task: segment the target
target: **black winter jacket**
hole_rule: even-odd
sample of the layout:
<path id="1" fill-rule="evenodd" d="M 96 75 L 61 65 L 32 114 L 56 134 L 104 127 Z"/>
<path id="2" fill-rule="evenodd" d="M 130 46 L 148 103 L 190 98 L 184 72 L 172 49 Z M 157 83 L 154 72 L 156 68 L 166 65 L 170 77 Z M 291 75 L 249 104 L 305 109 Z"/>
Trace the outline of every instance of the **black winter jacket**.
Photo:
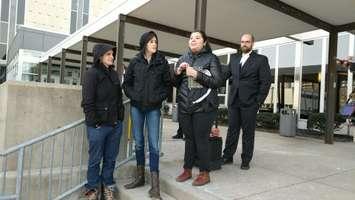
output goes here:
<path id="1" fill-rule="evenodd" d="M 85 121 L 88 126 L 92 126 L 109 125 L 114 126 L 118 120 L 123 121 L 124 115 L 124 107 L 122 101 L 122 89 L 120 85 L 120 81 L 117 72 L 113 69 L 113 65 L 107 68 L 99 62 L 99 57 L 109 50 L 115 48 L 110 45 L 103 44 L 95 47 L 94 50 L 94 66 L 86 71 L 85 76 L 82 92 L 82 105 L 85 115 Z"/>
<path id="2" fill-rule="evenodd" d="M 163 100 L 167 98 L 170 81 L 169 66 L 167 61 L 163 55 L 159 52 L 153 54 L 149 65 L 142 52 L 139 52 L 131 61 L 129 65 L 125 74 L 124 79 L 123 88 L 126 95 L 131 101 L 131 105 L 132 105 L 141 109 L 153 109 L 160 108 Z"/>
<path id="3" fill-rule="evenodd" d="M 195 68 L 198 72 L 194 85 L 198 87 L 193 87 L 189 86 L 189 81 L 191 82 L 192 78 L 188 78 L 184 71 L 182 74 L 173 76 L 174 77 L 172 81 L 174 85 L 178 88 L 178 93 L 177 100 L 179 108 L 179 112 L 184 113 L 208 112 L 217 110 L 219 104 L 217 88 L 220 87 L 223 82 L 223 78 L 221 72 L 221 66 L 219 61 L 217 57 L 212 52 L 210 48 L 203 48 L 198 54 L 194 54 L 190 51 L 179 58 L 178 62 L 176 64 L 177 68 L 182 62 L 186 62 L 191 66 Z M 206 94 L 209 95 L 200 102 L 198 100 Z M 204 71 L 209 71 L 210 76 L 202 72 Z M 208 93 L 209 88 L 212 90 Z"/>

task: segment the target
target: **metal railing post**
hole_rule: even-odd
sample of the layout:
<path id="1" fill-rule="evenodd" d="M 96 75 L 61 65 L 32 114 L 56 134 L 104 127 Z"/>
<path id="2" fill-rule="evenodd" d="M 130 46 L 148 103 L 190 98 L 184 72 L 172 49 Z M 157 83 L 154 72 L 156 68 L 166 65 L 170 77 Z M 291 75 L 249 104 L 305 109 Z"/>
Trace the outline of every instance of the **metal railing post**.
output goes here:
<path id="1" fill-rule="evenodd" d="M 24 159 L 24 147 L 23 147 L 19 150 L 18 155 L 17 171 L 16 186 L 16 199 L 19 200 L 21 199 L 22 183 L 23 179 L 23 175 Z"/>

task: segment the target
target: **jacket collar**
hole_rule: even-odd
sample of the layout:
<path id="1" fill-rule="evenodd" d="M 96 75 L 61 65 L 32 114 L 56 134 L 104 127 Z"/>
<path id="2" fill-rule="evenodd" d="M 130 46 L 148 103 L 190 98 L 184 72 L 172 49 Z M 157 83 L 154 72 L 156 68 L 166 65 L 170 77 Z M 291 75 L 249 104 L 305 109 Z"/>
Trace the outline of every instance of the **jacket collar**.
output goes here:
<path id="1" fill-rule="evenodd" d="M 209 48 L 204 47 L 200 50 L 202 51 L 200 51 L 196 54 L 192 53 L 191 49 L 189 49 L 188 54 L 190 57 L 198 57 L 204 54 L 208 53 L 212 53 L 211 49 Z"/>
<path id="2" fill-rule="evenodd" d="M 158 51 L 156 53 L 152 55 L 151 62 L 150 61 L 149 66 L 154 65 L 158 65 L 163 63 L 165 59 L 164 55 L 162 54 Z M 148 64 L 146 59 L 145 58 L 143 53 L 141 52 L 140 52 L 135 56 L 138 58 L 139 62 L 141 62 L 147 64 Z"/>
<path id="3" fill-rule="evenodd" d="M 245 62 L 242 68 L 241 72 L 246 71 L 250 64 L 254 59 L 256 54 L 254 51 L 252 51 L 249 56 L 249 57 Z M 238 65 L 240 61 L 242 57 L 242 56 L 241 54 L 238 60 Z"/>

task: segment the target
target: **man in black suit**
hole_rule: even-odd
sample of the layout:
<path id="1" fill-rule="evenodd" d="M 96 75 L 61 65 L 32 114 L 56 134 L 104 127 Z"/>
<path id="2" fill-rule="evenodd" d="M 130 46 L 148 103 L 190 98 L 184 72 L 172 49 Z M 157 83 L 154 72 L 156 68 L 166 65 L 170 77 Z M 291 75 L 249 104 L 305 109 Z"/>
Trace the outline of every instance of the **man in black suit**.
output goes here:
<path id="1" fill-rule="evenodd" d="M 228 69 L 225 74 L 225 79 L 230 78 L 229 103 L 228 101 L 229 112 L 228 116 L 229 124 L 225 147 L 223 154 L 224 164 L 233 163 L 233 156 L 236 151 L 241 127 L 243 131 L 242 142 L 242 152 L 241 156 L 242 160 L 241 169 L 247 170 L 250 168 L 249 163 L 252 159 L 254 148 L 254 143 L 256 120 L 257 113 L 260 106 L 268 95 L 271 83 L 271 72 L 267 57 L 258 54 L 252 51 L 254 40 L 254 36 L 251 34 L 243 34 L 241 38 L 241 48 L 242 54 L 236 55 L 232 55 L 228 67 Z"/>

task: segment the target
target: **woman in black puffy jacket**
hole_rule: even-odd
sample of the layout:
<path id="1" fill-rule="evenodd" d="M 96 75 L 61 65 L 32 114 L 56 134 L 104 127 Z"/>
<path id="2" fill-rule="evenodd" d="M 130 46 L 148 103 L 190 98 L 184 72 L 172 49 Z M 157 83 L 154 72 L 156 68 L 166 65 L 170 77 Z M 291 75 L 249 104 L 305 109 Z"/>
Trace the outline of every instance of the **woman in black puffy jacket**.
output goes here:
<path id="1" fill-rule="evenodd" d="M 201 171 L 192 184 L 196 186 L 204 185 L 210 182 L 209 171 L 209 154 L 208 141 L 211 128 L 217 114 L 218 103 L 217 89 L 222 84 L 223 80 L 221 74 L 221 67 L 218 58 L 213 54 L 208 42 L 206 34 L 202 31 L 196 31 L 191 33 L 189 41 L 189 51 L 179 59 L 176 66 L 173 82 L 178 89 L 178 95 L 177 99 L 179 111 L 179 123 L 186 138 L 185 142 L 184 171 L 175 180 L 181 182 L 188 180 L 192 177 L 191 171 L 194 164 L 195 157 L 197 156 L 201 162 L 199 167 Z"/>

